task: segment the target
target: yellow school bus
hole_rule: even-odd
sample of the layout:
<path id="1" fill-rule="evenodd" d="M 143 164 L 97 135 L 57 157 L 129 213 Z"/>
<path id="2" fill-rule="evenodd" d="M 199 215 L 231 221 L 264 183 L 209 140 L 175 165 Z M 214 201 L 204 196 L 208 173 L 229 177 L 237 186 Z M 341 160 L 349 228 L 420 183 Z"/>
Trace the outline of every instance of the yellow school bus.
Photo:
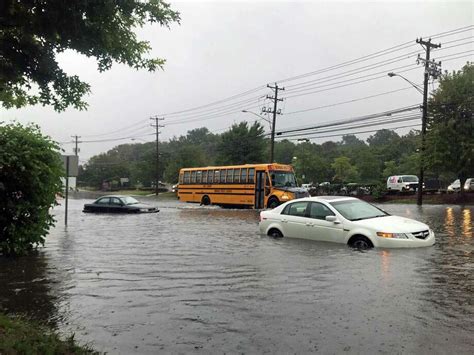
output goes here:
<path id="1" fill-rule="evenodd" d="M 310 196 L 306 190 L 298 187 L 292 165 L 274 164 L 250 164 L 230 166 L 214 166 L 194 168 L 184 168 L 180 170 L 179 177 L 178 198 L 185 202 L 194 202 L 206 205 L 212 204 L 216 205 L 249 207 L 259 209 L 276 207 L 281 203 L 292 199 Z"/>

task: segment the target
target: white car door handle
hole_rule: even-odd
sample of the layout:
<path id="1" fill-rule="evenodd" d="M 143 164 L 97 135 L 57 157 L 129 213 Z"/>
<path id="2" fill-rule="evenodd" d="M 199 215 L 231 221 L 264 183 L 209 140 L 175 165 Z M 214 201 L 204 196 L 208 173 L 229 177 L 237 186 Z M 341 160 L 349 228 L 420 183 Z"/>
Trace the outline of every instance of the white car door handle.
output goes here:
<path id="1" fill-rule="evenodd" d="M 282 223 L 286 223 L 289 222 L 285 219 L 282 219 L 281 221 Z"/>
<path id="2" fill-rule="evenodd" d="M 312 226 L 315 224 L 308 222 L 307 221 L 306 226 Z"/>

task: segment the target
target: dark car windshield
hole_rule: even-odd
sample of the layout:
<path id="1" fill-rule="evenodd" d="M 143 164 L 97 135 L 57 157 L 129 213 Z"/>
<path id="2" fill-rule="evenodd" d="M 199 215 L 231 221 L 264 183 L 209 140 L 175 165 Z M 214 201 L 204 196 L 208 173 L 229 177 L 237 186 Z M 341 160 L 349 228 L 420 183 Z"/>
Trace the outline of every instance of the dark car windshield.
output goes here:
<path id="1" fill-rule="evenodd" d="M 128 196 L 121 198 L 122 202 L 126 205 L 138 204 L 139 202 L 139 201 L 132 197 Z"/>
<path id="2" fill-rule="evenodd" d="M 273 187 L 296 187 L 296 180 L 293 172 L 274 171 L 270 171 L 270 175 Z"/>
<path id="3" fill-rule="evenodd" d="M 415 176 L 404 176 L 402 177 L 403 181 L 404 182 L 418 182 L 418 178 Z"/>
<path id="4" fill-rule="evenodd" d="M 351 221 L 380 217 L 388 216 L 389 214 L 373 205 L 368 203 L 361 200 L 345 200 L 343 201 L 336 201 L 330 203 L 342 216 Z"/>

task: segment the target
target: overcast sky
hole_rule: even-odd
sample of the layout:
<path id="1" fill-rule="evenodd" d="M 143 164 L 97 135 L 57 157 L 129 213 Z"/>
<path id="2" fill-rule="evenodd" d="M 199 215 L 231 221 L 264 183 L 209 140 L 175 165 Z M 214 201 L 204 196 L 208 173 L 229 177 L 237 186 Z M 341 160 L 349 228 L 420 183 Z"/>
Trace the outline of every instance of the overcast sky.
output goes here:
<path id="1" fill-rule="evenodd" d="M 166 117 L 161 137 L 165 140 L 185 133 L 190 129 L 205 126 L 219 134 L 236 122 L 258 118 L 253 115 L 239 112 L 247 106 L 244 100 L 248 100 L 248 108 L 259 114 L 261 107 L 268 103 L 257 99 L 273 92 L 264 88 L 222 104 L 176 115 L 165 114 L 207 104 L 277 81 L 288 90 L 281 95 L 291 96 L 290 87 L 297 94 L 306 93 L 312 90 L 298 91 L 292 85 L 344 72 L 419 50 L 423 56 L 425 52 L 419 45 L 394 52 L 372 60 L 292 81 L 281 81 L 283 79 L 319 70 L 407 42 L 415 43 L 417 37 L 438 34 L 471 25 L 473 21 L 473 2 L 439 1 L 424 1 L 420 2 L 394 1 L 365 2 L 361 1 L 233 1 L 220 1 L 211 2 L 171 2 L 173 8 L 181 13 L 181 25 L 173 24 L 169 30 L 156 25 L 137 30 L 141 38 L 151 42 L 153 49 L 152 55 L 167 59 L 164 70 L 153 73 L 137 71 L 116 63 L 109 72 L 99 73 L 95 61 L 71 52 L 60 54 L 60 63 L 69 74 L 76 74 L 91 85 L 92 93 L 86 99 L 90 105 L 87 111 L 68 110 L 61 113 L 54 112 L 51 108 L 38 106 L 15 110 L 0 109 L 0 121 L 36 122 L 44 132 L 60 142 L 71 141 L 71 135 L 79 135 L 83 141 L 136 137 L 136 142 L 153 140 L 153 128 L 148 126 L 149 116 L 162 115 Z M 278 118 L 277 129 L 314 124 L 374 113 L 420 103 L 421 95 L 401 78 L 384 78 L 321 92 L 321 85 L 340 82 L 345 79 L 385 71 L 416 62 L 416 55 L 395 63 L 358 74 L 318 84 L 318 93 L 289 98 L 280 104 L 284 114 Z M 465 62 L 472 59 L 472 30 L 442 37 L 433 41 L 443 44 L 442 51 L 432 53 L 434 58 L 447 56 L 442 65 L 443 70 L 460 69 Z M 82 161 L 122 143 L 132 143 L 131 139 L 108 142 L 80 144 Z M 297 114 L 285 114 L 297 111 L 356 99 L 402 88 L 409 89 L 386 95 Z M 420 64 L 419 69 L 403 72 L 405 77 L 419 85 L 423 80 L 423 71 Z M 63 144 L 66 153 L 72 153 L 72 144 Z M 195 119 L 178 125 L 176 120 Z M 313 141 L 340 140 L 335 137 Z M 458 58 L 453 54 L 469 51 Z M 309 89 L 313 83 L 301 88 Z M 233 104 L 228 109 L 220 107 Z"/>

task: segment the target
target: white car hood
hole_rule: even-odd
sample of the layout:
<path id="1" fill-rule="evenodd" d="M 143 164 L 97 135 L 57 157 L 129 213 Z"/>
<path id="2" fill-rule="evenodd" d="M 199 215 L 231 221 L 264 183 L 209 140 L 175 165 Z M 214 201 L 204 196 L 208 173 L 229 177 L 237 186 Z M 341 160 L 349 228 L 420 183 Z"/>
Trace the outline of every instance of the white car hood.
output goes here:
<path id="1" fill-rule="evenodd" d="M 396 216 L 387 216 L 385 217 L 380 217 L 350 222 L 356 225 L 374 230 L 377 232 L 400 233 L 409 233 L 422 231 L 430 229 L 426 224 L 407 218 Z"/>

